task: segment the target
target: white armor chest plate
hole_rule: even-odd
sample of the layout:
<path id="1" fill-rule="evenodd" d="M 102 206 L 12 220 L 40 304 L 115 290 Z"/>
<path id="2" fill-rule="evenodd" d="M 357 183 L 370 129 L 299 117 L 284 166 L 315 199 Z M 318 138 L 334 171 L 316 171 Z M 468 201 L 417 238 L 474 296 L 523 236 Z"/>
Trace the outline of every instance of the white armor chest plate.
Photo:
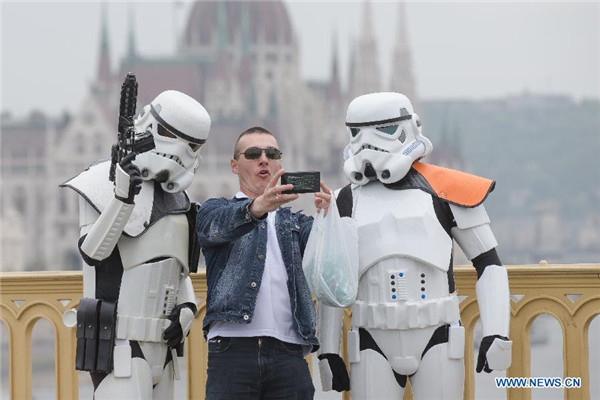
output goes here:
<path id="1" fill-rule="evenodd" d="M 353 325 L 379 329 L 408 329 L 434 326 L 459 319 L 457 298 L 449 293 L 447 273 L 452 252 L 452 240 L 440 225 L 434 210 L 431 195 L 417 189 L 395 190 L 388 189 L 379 183 L 371 183 L 354 191 L 353 196 L 355 200 L 353 214 L 358 226 L 359 246 L 359 271 L 360 279 L 357 300 L 353 308 Z"/>
<path id="2" fill-rule="evenodd" d="M 432 199 L 430 195 L 418 189 L 398 190 L 387 189 L 384 185 L 378 182 L 373 182 L 358 188 L 353 193 L 354 202 L 353 217 L 357 223 L 360 250 L 359 271 L 360 276 L 372 265 L 386 258 L 393 257 L 406 257 L 440 270 L 444 272 L 448 271 L 452 246 L 452 241 L 440 224 L 434 211 Z"/>
<path id="3" fill-rule="evenodd" d="M 175 258 L 187 271 L 189 262 L 189 231 L 187 217 L 182 214 L 166 215 L 154 224 L 140 237 L 128 237 L 124 235 L 119 239 L 118 245 L 124 270 L 129 269 L 153 259 L 166 257 Z"/>

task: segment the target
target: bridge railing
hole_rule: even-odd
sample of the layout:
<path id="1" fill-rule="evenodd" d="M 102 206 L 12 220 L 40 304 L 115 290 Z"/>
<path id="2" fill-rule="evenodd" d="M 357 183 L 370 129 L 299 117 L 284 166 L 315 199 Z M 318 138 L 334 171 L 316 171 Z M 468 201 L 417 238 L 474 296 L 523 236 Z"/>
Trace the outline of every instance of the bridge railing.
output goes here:
<path id="1" fill-rule="evenodd" d="M 590 384 L 588 334 L 589 326 L 593 318 L 600 313 L 600 264 L 568 264 L 554 265 L 543 263 L 537 265 L 512 265 L 507 267 L 510 281 L 512 315 L 510 336 L 513 341 L 512 367 L 506 372 L 509 377 L 531 377 L 530 332 L 532 323 L 538 315 L 549 314 L 556 318 L 562 330 L 563 344 L 563 373 L 565 377 L 581 377 L 582 387 L 578 389 L 565 389 L 565 399 L 590 399 Z M 32 272 L 20 273 L 2 272 L 0 276 L 0 320 L 5 324 L 9 342 L 9 389 L 12 399 L 32 399 L 32 333 L 35 323 L 41 318 L 48 320 L 55 331 L 56 399 L 78 399 L 78 375 L 74 368 L 75 348 L 75 330 L 62 325 L 62 315 L 65 310 L 76 307 L 82 293 L 82 275 L 78 272 Z M 199 314 L 194 323 L 187 343 L 187 393 L 189 399 L 203 399 L 206 377 L 207 347 L 203 337 L 201 323 L 205 311 L 206 275 L 202 272 L 192 276 L 198 304 Z M 479 315 L 475 294 L 476 273 L 472 267 L 458 266 L 455 270 L 456 287 L 461 300 L 461 317 L 466 330 L 465 363 L 465 399 L 475 399 L 473 334 Z M 531 400 L 531 389 L 507 389 L 508 399 Z M 344 323 L 345 330 L 350 328 L 350 314 L 347 310 Z M 404 399 L 413 398 L 409 389 Z M 346 348 L 345 339 L 341 345 Z M 344 399 L 351 399 L 346 393 Z"/>

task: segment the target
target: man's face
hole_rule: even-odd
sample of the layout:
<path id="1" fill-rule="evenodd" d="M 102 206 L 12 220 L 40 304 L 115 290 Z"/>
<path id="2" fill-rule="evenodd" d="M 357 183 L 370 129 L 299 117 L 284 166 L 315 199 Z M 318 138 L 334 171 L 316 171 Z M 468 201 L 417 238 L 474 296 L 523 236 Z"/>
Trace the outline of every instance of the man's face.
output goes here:
<path id="1" fill-rule="evenodd" d="M 237 148 L 238 155 L 236 159 L 232 159 L 230 163 L 232 172 L 238 175 L 240 190 L 250 198 L 255 198 L 261 195 L 274 174 L 281 169 L 281 160 L 275 160 L 269 159 L 263 151 L 258 159 L 247 159 L 243 153 L 249 148 L 256 147 L 263 149 L 270 147 L 279 148 L 277 142 L 273 136 L 269 134 L 259 133 L 251 133 L 243 136 L 239 141 Z"/>

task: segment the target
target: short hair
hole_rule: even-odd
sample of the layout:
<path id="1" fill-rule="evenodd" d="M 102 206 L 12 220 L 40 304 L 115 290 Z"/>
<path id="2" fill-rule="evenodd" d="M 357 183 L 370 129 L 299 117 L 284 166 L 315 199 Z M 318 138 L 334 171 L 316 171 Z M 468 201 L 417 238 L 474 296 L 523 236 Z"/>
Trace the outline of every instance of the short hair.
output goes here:
<path id="1" fill-rule="evenodd" d="M 262 134 L 266 134 L 270 135 L 274 137 L 273 133 L 266 129 L 266 128 L 259 126 L 256 126 L 249 128 L 242 132 L 238 137 L 235 143 L 234 147 L 233 158 L 237 159 L 239 155 L 239 152 L 238 145 L 241 138 L 246 135 L 256 133 Z"/>

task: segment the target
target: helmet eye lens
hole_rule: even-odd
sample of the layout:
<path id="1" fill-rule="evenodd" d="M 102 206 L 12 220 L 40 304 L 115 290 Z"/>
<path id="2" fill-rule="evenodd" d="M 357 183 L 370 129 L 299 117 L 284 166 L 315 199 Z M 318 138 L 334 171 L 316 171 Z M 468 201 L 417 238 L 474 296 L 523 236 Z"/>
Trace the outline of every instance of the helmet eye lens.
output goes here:
<path id="1" fill-rule="evenodd" d="M 201 144 L 199 144 L 189 143 L 189 147 L 193 150 L 192 151 L 196 152 L 201 146 Z"/>
<path id="2" fill-rule="evenodd" d="M 352 137 L 356 137 L 360 131 L 360 128 L 350 128 L 350 130 Z"/>
<path id="3" fill-rule="evenodd" d="M 166 137 L 172 138 L 176 138 L 178 137 L 165 128 L 160 124 L 158 124 L 158 128 L 157 130 L 159 135 Z"/>
<path id="4" fill-rule="evenodd" d="M 395 133 L 398 127 L 398 125 L 392 125 L 390 126 L 381 127 L 375 128 L 379 131 L 390 135 L 396 134 Z"/>

